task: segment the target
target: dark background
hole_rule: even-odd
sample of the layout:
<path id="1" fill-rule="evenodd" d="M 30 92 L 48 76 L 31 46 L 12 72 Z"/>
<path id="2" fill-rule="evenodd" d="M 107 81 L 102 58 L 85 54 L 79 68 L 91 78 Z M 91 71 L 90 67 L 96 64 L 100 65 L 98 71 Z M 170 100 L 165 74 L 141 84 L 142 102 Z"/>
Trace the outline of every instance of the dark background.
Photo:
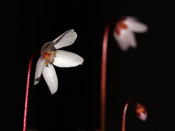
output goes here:
<path id="1" fill-rule="evenodd" d="M 40 55 L 36 55 L 33 61 L 31 76 L 31 81 L 29 97 L 29 103 L 27 125 L 28 128 L 35 128 L 41 131 L 45 130 L 58 131 L 73 131 L 79 128 L 92 131 L 96 129 L 100 128 L 100 81 L 101 59 L 102 40 L 105 26 L 108 22 L 117 20 L 124 16 L 133 16 L 138 17 L 141 21 L 149 26 L 148 32 L 143 34 L 136 34 L 138 46 L 136 49 L 131 49 L 127 52 L 121 52 L 112 35 L 113 25 L 111 25 L 109 36 L 107 72 L 107 113 L 106 124 L 107 131 L 117 131 L 121 130 L 121 120 L 123 108 L 126 102 L 130 99 L 136 99 L 147 107 L 148 114 L 148 118 L 146 122 L 141 122 L 135 115 L 134 111 L 135 105 L 131 104 L 128 109 L 126 128 L 127 131 L 149 131 L 157 131 L 174 130 L 173 122 L 174 114 L 174 94 L 173 89 L 175 85 L 174 83 L 175 65 L 174 59 L 175 55 L 174 36 L 173 4 L 164 2 L 132 1 L 120 1 L 116 0 L 96 1 L 76 1 L 44 0 L 40 1 L 28 1 L 18 2 L 16 17 L 16 37 L 15 50 L 16 78 L 17 92 L 15 97 L 19 98 L 17 104 L 17 108 L 19 112 L 17 115 L 17 129 L 22 131 L 25 89 L 27 72 L 29 60 L 33 52 L 39 51 L 43 44 L 54 39 L 67 30 L 72 28 L 77 32 L 78 37 L 75 43 L 71 46 L 64 49 L 78 54 L 86 60 L 83 65 L 78 67 L 65 69 L 55 67 L 59 81 L 59 88 L 57 94 L 51 95 L 43 78 L 37 86 L 33 86 L 33 82 L 36 62 Z"/>

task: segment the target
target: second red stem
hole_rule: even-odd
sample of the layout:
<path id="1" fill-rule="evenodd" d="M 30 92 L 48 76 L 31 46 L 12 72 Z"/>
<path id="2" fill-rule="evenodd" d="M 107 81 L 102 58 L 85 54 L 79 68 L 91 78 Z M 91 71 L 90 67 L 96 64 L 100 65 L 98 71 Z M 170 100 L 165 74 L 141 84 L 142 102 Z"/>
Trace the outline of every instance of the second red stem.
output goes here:
<path id="1" fill-rule="evenodd" d="M 122 122 L 122 131 L 125 131 L 125 127 L 126 119 L 126 114 L 129 104 L 133 102 L 136 103 L 137 103 L 137 101 L 132 99 L 130 100 L 126 103 L 123 111 Z"/>

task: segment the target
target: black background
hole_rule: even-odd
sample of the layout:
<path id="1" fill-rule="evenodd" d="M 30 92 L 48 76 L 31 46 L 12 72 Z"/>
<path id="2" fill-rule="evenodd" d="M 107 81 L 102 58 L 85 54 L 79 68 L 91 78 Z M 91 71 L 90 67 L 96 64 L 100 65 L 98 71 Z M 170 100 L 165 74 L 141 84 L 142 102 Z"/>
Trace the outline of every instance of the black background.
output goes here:
<path id="1" fill-rule="evenodd" d="M 16 32 L 15 55 L 17 59 L 15 62 L 16 66 L 16 85 L 17 90 L 16 97 L 19 98 L 17 107 L 19 111 L 17 115 L 17 129 L 22 130 L 25 90 L 27 71 L 30 58 L 33 52 L 39 51 L 43 44 L 54 39 L 67 30 L 72 28 L 77 32 L 78 37 L 75 43 L 71 46 L 64 49 L 78 54 L 85 59 L 84 64 L 81 66 L 66 69 L 62 68 L 55 68 L 59 79 L 59 88 L 57 94 L 51 95 L 43 78 L 37 86 L 33 86 L 33 82 L 36 62 L 40 55 L 36 55 L 33 61 L 31 76 L 31 81 L 29 97 L 29 103 L 27 125 L 28 128 L 35 128 L 41 131 L 45 130 L 58 131 L 71 131 L 79 129 L 77 128 L 92 130 L 100 128 L 100 81 L 101 59 L 102 40 L 105 26 L 108 22 L 117 20 L 124 16 L 133 16 L 138 17 L 141 21 L 149 26 L 148 33 L 136 34 L 138 46 L 136 49 L 130 49 L 126 52 L 121 52 L 112 35 L 113 25 L 111 25 L 109 34 L 107 78 L 107 106 L 106 131 L 116 131 L 121 130 L 121 123 L 122 111 L 125 104 L 129 99 L 136 99 L 147 107 L 148 114 L 148 118 L 146 122 L 142 122 L 135 116 L 133 103 L 128 109 L 126 126 L 126 130 L 150 131 L 173 130 L 174 106 L 174 91 L 173 93 L 174 83 L 175 66 L 174 57 L 175 57 L 174 34 L 173 8 L 172 3 L 140 1 L 120 1 L 116 0 L 96 1 L 76 1 L 44 0 L 40 1 L 28 1 L 18 2 L 16 18 Z"/>

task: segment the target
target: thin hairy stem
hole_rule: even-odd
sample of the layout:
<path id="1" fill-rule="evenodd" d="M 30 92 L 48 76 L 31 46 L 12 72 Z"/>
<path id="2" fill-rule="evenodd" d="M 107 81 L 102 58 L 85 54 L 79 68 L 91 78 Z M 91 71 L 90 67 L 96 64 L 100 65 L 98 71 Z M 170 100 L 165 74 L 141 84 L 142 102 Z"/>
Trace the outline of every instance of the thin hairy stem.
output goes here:
<path id="1" fill-rule="evenodd" d="M 26 87 L 25 102 L 24 112 L 23 127 L 23 131 L 26 131 L 27 120 L 27 116 L 28 104 L 29 90 L 30 81 L 31 69 L 33 58 L 38 52 L 34 52 L 36 53 L 33 53 L 30 59 L 28 68 L 27 79 Z"/>

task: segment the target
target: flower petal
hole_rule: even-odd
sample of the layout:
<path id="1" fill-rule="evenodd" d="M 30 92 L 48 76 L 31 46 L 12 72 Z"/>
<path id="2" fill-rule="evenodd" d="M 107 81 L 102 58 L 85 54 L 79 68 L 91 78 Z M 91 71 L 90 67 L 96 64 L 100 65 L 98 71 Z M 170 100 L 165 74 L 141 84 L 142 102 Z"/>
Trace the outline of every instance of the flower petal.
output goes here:
<path id="1" fill-rule="evenodd" d="M 47 65 L 49 66 L 44 66 L 43 69 L 43 73 L 42 71 L 43 75 L 43 76 L 48 86 L 51 93 L 52 94 L 53 94 L 57 91 L 58 87 L 58 80 L 55 69 L 54 68 L 52 64 Z"/>
<path id="2" fill-rule="evenodd" d="M 44 65 L 42 60 L 43 59 L 39 58 L 36 65 L 36 68 L 34 81 L 34 85 L 38 84 L 40 80 L 42 71 L 43 69 L 43 65 Z"/>
<path id="3" fill-rule="evenodd" d="M 73 44 L 77 37 L 77 33 L 73 31 L 75 30 L 71 29 L 67 31 L 55 39 L 53 42 L 55 42 L 54 48 L 55 47 L 57 49 L 64 47 L 69 46 Z"/>
<path id="4" fill-rule="evenodd" d="M 84 61 L 84 59 L 80 56 L 74 53 L 66 51 L 61 50 L 57 50 L 56 52 L 56 56 L 53 63 L 55 66 L 62 67 L 74 67 L 79 65 L 83 65 L 82 64 Z"/>
<path id="5" fill-rule="evenodd" d="M 144 24 L 138 21 L 137 20 L 136 18 L 132 17 L 127 17 L 125 21 L 125 24 L 127 24 L 129 29 L 135 32 L 142 33 L 147 31 L 148 29 L 147 25 Z"/>
<path id="6" fill-rule="evenodd" d="M 138 117 L 140 120 L 145 121 L 147 120 L 147 113 L 142 113 L 142 111 Z"/>
<path id="7" fill-rule="evenodd" d="M 147 120 L 147 112 L 145 106 L 141 104 L 137 103 L 136 108 L 136 114 L 137 116 L 140 120 L 145 121 Z"/>
<path id="8" fill-rule="evenodd" d="M 137 44 L 136 43 L 135 37 L 133 33 L 134 32 L 132 32 L 129 30 L 121 30 L 121 34 L 119 36 L 114 30 L 113 35 L 114 33 L 114 37 L 117 42 L 119 46 L 122 51 L 127 51 L 129 47 L 131 47 L 136 48 Z"/>

